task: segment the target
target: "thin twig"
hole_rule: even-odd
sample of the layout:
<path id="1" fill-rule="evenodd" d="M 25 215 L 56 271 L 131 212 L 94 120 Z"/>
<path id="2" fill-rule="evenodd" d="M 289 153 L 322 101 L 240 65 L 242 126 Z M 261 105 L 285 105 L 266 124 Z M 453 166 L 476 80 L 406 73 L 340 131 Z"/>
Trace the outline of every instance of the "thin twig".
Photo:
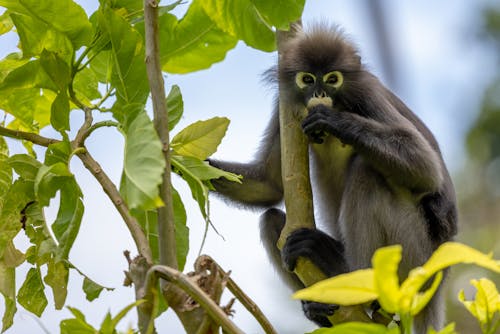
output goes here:
<path id="1" fill-rule="evenodd" d="M 92 126 L 93 121 L 92 110 L 85 106 L 83 108 L 85 116 L 84 122 L 78 131 L 76 135 L 74 140 L 72 142 L 72 147 L 74 150 L 78 148 L 83 147 L 85 139 L 89 136 L 87 134 L 89 130 Z"/>
<path id="2" fill-rule="evenodd" d="M 212 318 L 216 323 L 220 324 L 224 331 L 230 334 L 244 334 L 244 332 L 240 329 L 230 320 L 225 312 L 197 285 L 192 282 L 189 277 L 174 269 L 166 266 L 156 265 L 149 269 L 146 284 L 146 291 L 150 291 L 157 284 L 158 276 L 174 284 L 180 288 L 193 298 Z"/>
<path id="3" fill-rule="evenodd" d="M 231 292 L 253 316 L 259 323 L 264 330 L 265 334 L 277 334 L 276 330 L 274 329 L 272 325 L 258 306 L 237 284 L 221 267 L 220 265 L 211 258 L 205 255 L 205 257 L 209 258 L 215 264 L 222 276 L 227 277 L 227 287 Z"/>
<path id="4" fill-rule="evenodd" d="M 7 137 L 21 140 L 25 140 L 41 146 L 47 147 L 51 144 L 56 143 L 61 141 L 57 139 L 44 137 L 34 133 L 26 132 L 17 130 L 13 130 L 0 126 L 0 135 Z"/>
<path id="5" fill-rule="evenodd" d="M 93 175 L 100 184 L 105 192 L 111 200 L 127 226 L 132 236 L 140 255 L 144 257 L 149 263 L 153 263 L 151 251 L 148 241 L 145 234 L 137 220 L 130 214 L 128 207 L 119 192 L 115 185 L 99 165 L 87 151 L 76 154 L 84 165 Z"/>
<path id="6" fill-rule="evenodd" d="M 84 141 L 96 130 L 102 127 L 118 127 L 119 125 L 119 123 L 114 121 L 108 120 L 106 121 L 104 121 L 98 122 L 90 126 L 84 133 L 81 139 Z"/>
<path id="7" fill-rule="evenodd" d="M 155 128 L 162 144 L 166 165 L 163 177 L 163 181 L 160 187 L 160 196 L 166 206 L 158 208 L 158 235 L 160 264 L 168 266 L 172 268 L 178 268 L 176 252 L 176 245 L 173 206 L 172 199 L 171 168 L 169 143 L 168 116 L 166 104 L 166 98 L 160 60 L 159 22 L 158 21 L 158 1 L 152 0 L 144 0 L 144 9 L 146 56 L 145 60 L 151 93 L 153 108 Z"/>

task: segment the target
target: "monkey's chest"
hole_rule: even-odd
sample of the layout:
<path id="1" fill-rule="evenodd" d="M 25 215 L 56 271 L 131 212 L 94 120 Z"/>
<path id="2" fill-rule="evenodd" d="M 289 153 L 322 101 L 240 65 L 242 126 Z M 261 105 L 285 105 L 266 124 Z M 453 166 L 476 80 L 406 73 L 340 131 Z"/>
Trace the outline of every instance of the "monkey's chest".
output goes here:
<path id="1" fill-rule="evenodd" d="M 311 169 L 314 179 L 314 183 L 325 186 L 337 188 L 340 192 L 342 190 L 348 166 L 354 153 L 353 147 L 343 144 L 336 138 L 332 136 L 328 136 L 322 144 L 311 144 Z"/>

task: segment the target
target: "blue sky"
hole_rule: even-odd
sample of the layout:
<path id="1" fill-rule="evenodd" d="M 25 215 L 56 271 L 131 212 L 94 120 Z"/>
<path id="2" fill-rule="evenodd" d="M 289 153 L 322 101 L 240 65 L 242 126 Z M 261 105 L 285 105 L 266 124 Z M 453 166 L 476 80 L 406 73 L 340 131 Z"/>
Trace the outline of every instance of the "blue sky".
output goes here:
<path id="1" fill-rule="evenodd" d="M 493 76 L 494 55 L 479 44 L 477 30 L 482 6 L 493 1 L 472 1 L 462 0 L 432 1 L 386 0 L 387 18 L 394 47 L 399 86 L 391 88 L 421 117 L 437 137 L 448 165 L 453 172 L 459 171 L 466 158 L 463 150 L 464 134 L 474 117 L 484 89 Z M 178 84 L 183 92 L 185 112 L 177 130 L 197 120 L 218 116 L 225 116 L 231 119 L 231 125 L 224 140 L 215 156 L 221 159 L 247 161 L 252 158 L 268 120 L 274 94 L 273 90 L 261 82 L 261 74 L 276 62 L 276 54 L 257 51 L 239 43 L 236 49 L 229 52 L 224 62 L 214 65 L 211 69 L 186 75 L 166 75 L 166 85 Z M 133 243 L 124 225 L 97 183 L 78 161 L 73 161 L 71 167 L 84 191 L 86 210 L 80 234 L 71 253 L 71 261 L 100 284 L 117 288 L 114 292 L 103 292 L 101 298 L 89 304 L 80 290 L 81 278 L 72 274 L 67 304 L 82 310 L 96 327 L 109 309 L 115 314 L 124 306 L 133 301 L 133 289 L 122 287 L 123 273 L 127 266 L 121 251 L 128 249 L 134 251 Z M 203 252 L 212 256 L 227 270 L 232 270 L 232 277 L 262 308 L 281 333 L 296 333 L 312 329 L 312 325 L 303 319 L 298 302 L 287 303 L 289 292 L 280 282 L 270 267 L 259 240 L 257 224 L 259 212 L 249 212 L 230 207 L 216 199 L 212 199 L 211 211 L 213 223 L 225 239 L 210 231 Z M 318 20 L 339 24 L 359 47 L 363 60 L 374 73 L 386 81 L 367 10 L 364 1 L 308 0 L 303 17 L 305 26 Z M 122 136 L 111 129 L 104 129 L 94 133 L 87 143 L 90 151 L 117 184 L 121 175 L 123 142 Z M 204 226 L 203 220 L 182 181 L 174 177 L 174 184 L 183 196 L 188 212 L 188 224 L 191 230 L 191 247 L 186 271 L 190 270 L 201 243 Z M 23 334 L 42 331 L 34 318 L 20 307 L 15 319 L 15 324 L 7 333 Z M 49 291 L 49 305 L 40 321 L 51 333 L 57 333 L 59 320 L 71 316 L 67 310 L 54 311 Z M 234 321 L 247 333 L 259 333 L 259 327 L 238 304 Z M 170 312 L 158 320 L 159 333 L 181 333 L 180 324 Z M 15 49 L 16 40 L 9 35 L 0 37 L 0 48 L 2 55 Z M 77 0 L 90 14 L 99 5 L 97 0 Z M 82 121 L 78 113 L 72 113 L 72 123 L 75 129 Z M 131 313 L 121 328 L 135 323 L 135 314 Z M 50 221 L 58 208 L 54 205 L 45 212 Z M 20 236 L 16 241 L 21 248 L 26 242 Z M 20 150 L 19 145 L 13 145 L 12 150 Z"/>

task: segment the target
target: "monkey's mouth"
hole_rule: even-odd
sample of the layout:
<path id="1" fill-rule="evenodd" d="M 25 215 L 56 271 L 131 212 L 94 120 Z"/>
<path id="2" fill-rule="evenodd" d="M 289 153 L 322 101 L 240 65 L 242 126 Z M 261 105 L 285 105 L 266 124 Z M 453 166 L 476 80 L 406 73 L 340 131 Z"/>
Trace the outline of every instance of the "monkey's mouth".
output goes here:
<path id="1" fill-rule="evenodd" d="M 327 96 L 323 97 L 313 97 L 310 99 L 309 100 L 307 104 L 307 109 L 309 109 L 318 105 L 323 105 L 327 107 L 332 108 L 333 106 L 333 101 L 331 97 Z"/>

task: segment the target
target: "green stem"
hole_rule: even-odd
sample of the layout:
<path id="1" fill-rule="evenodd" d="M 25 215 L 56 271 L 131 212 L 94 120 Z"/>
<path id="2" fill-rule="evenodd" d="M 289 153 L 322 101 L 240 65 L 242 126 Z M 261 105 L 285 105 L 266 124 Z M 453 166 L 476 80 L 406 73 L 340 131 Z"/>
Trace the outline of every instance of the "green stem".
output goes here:
<path id="1" fill-rule="evenodd" d="M 401 314 L 401 324 L 402 334 L 412 334 L 413 321 L 413 317 L 409 314 Z"/>

